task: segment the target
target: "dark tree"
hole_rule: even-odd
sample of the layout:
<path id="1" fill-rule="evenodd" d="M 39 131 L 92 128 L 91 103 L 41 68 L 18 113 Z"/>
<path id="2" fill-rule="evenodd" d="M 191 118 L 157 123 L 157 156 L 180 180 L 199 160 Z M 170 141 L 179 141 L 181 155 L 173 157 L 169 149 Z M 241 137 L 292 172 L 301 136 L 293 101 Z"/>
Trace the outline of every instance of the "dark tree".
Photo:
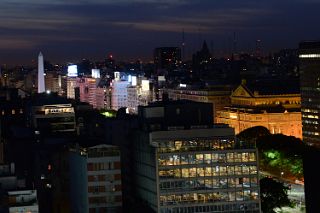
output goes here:
<path id="1" fill-rule="evenodd" d="M 287 192 L 289 188 L 282 183 L 275 180 L 271 178 L 265 177 L 267 178 L 262 178 L 260 181 L 261 204 L 262 212 L 265 213 L 275 213 L 274 209 L 288 206 L 291 207 L 293 206 L 293 203 L 289 200 Z"/>
<path id="2" fill-rule="evenodd" d="M 301 140 L 301 139 L 293 137 L 294 136 L 288 136 L 281 134 L 275 134 L 273 135 L 266 136 L 260 137 L 257 141 L 257 147 L 261 152 L 264 151 L 273 149 L 276 150 L 284 152 L 285 154 L 289 156 L 296 155 L 302 156 L 304 154 L 305 150 L 305 145 Z"/>
<path id="3" fill-rule="evenodd" d="M 237 135 L 237 137 L 240 141 L 244 141 L 251 144 L 255 146 L 256 144 L 256 142 L 260 137 L 267 136 L 271 135 L 270 131 L 265 127 L 261 126 L 257 126 L 255 127 L 249 128 L 245 130 L 244 130 Z"/>

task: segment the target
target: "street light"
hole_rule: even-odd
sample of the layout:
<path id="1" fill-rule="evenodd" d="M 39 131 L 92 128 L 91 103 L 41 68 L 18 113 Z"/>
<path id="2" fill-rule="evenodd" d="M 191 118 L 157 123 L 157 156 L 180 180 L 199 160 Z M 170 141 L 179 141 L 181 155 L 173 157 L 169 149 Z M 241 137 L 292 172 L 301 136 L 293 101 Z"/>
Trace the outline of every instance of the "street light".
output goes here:
<path id="1" fill-rule="evenodd" d="M 281 171 L 281 179 L 282 177 L 284 173 L 284 172 Z"/>

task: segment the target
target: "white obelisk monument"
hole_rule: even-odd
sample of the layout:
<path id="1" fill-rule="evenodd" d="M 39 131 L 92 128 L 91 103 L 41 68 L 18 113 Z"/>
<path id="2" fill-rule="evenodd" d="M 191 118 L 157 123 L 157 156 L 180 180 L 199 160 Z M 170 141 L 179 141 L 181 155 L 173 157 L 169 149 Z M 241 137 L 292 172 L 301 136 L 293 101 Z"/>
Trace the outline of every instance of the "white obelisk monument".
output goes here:
<path id="1" fill-rule="evenodd" d="M 41 93 L 45 92 L 45 88 L 44 71 L 44 65 L 43 56 L 41 52 L 40 51 L 38 58 L 38 93 Z"/>

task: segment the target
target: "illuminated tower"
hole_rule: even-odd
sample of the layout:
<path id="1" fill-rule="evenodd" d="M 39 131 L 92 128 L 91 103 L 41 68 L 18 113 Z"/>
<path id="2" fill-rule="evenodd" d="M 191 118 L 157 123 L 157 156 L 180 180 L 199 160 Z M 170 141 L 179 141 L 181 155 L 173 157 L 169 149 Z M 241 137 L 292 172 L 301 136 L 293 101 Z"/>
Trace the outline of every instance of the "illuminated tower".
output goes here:
<path id="1" fill-rule="evenodd" d="M 42 93 L 45 92 L 45 88 L 44 73 L 44 65 L 43 56 L 41 52 L 40 51 L 38 58 L 38 93 Z"/>

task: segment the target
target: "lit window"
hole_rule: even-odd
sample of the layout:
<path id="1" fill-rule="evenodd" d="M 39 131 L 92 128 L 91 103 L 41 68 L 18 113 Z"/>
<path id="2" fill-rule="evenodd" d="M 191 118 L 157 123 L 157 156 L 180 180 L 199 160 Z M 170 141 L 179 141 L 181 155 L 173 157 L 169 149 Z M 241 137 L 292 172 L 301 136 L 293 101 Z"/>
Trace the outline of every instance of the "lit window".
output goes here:
<path id="1" fill-rule="evenodd" d="M 320 54 L 302 54 L 298 56 L 300 57 L 298 58 L 320 58 Z"/>

